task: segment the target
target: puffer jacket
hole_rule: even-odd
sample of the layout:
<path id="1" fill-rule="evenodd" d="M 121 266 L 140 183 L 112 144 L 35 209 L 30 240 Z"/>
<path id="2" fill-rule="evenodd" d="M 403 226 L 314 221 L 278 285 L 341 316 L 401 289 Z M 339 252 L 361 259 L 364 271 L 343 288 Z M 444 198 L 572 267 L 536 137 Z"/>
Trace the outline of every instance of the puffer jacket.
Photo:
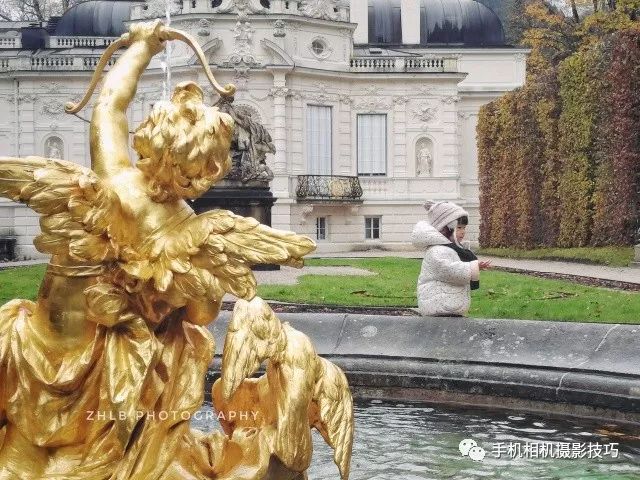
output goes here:
<path id="1" fill-rule="evenodd" d="M 458 316 L 465 315 L 469 310 L 471 298 L 470 293 L 470 280 L 479 280 L 479 261 L 465 262 L 461 261 L 457 253 L 451 248 L 445 245 L 452 243 L 428 222 L 420 221 L 414 228 L 411 239 L 414 246 L 426 250 L 417 286 L 418 308 L 422 316 Z"/>

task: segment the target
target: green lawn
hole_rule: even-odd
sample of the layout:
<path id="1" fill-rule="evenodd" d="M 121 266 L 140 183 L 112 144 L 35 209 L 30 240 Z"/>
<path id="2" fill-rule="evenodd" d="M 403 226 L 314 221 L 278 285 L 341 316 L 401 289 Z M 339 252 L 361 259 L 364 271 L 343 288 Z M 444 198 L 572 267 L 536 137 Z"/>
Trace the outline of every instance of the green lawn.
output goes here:
<path id="1" fill-rule="evenodd" d="M 496 271 L 485 271 L 481 277 L 481 289 L 473 292 L 470 316 L 484 318 L 503 318 L 614 323 L 640 323 L 640 294 L 579 285 L 574 283 Z M 415 292 L 421 261 L 413 259 L 393 258 L 372 259 L 309 259 L 307 265 L 332 266 L 350 266 L 368 269 L 379 273 L 379 276 L 363 277 L 336 277 L 310 275 L 301 277 L 299 284 L 294 286 L 263 285 L 259 289 L 259 294 L 265 299 L 303 303 L 360 306 L 394 306 L 417 307 Z"/>
<path id="2" fill-rule="evenodd" d="M 503 318 L 578 321 L 610 323 L 640 323 L 640 294 L 584 286 L 564 281 L 550 280 L 496 271 L 487 271 L 482 273 L 480 290 L 474 292 L 470 316 L 485 318 Z M 307 275 L 301 277 L 299 285 L 290 286 L 265 285 L 259 286 L 259 293 L 263 298 L 280 301 L 332 305 L 365 306 L 392 306 L 413 307 L 417 305 L 415 294 L 416 281 L 420 268 L 420 260 L 397 258 L 374 258 L 370 259 L 309 259 L 307 265 L 330 266 L 352 266 L 378 272 L 377 276 L 329 276 Z M 0 304 L 16 297 L 34 299 L 45 267 L 41 265 L 14 269 L 0 270 Z"/>
<path id="3" fill-rule="evenodd" d="M 12 299 L 17 298 L 34 300 L 38 292 L 39 286 L 45 270 L 45 265 L 36 265 L 27 267 L 13 268 L 0 270 L 0 304 L 3 304 Z"/>
<path id="4" fill-rule="evenodd" d="M 478 251 L 479 254 L 509 258 L 522 259 L 536 259 L 568 261 L 615 266 L 619 267 L 623 266 L 627 266 L 634 260 L 634 251 L 633 247 L 582 247 L 580 248 L 540 248 L 532 250 L 522 250 L 511 248 L 483 248 Z"/>

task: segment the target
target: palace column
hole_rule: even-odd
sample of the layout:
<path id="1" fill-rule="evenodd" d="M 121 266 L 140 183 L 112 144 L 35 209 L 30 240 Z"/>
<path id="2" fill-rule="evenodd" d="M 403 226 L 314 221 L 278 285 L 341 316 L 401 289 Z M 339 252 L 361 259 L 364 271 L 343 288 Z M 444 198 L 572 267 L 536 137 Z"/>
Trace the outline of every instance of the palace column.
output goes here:
<path id="1" fill-rule="evenodd" d="M 287 140 L 286 117 L 286 99 L 290 90 L 286 86 L 286 76 L 293 68 L 289 66 L 285 67 L 270 67 L 269 70 L 273 75 L 274 79 L 273 86 L 270 93 L 273 99 L 273 139 L 276 150 L 274 161 L 274 171 L 275 175 L 287 173 Z"/>

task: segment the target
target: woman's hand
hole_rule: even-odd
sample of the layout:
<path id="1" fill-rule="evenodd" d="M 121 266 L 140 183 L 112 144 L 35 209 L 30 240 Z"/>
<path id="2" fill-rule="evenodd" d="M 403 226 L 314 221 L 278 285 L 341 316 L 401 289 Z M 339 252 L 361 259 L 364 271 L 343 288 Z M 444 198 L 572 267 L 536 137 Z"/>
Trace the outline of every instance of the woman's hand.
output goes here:
<path id="1" fill-rule="evenodd" d="M 487 270 L 492 268 L 491 261 L 481 261 L 480 260 L 479 265 L 480 270 Z"/>

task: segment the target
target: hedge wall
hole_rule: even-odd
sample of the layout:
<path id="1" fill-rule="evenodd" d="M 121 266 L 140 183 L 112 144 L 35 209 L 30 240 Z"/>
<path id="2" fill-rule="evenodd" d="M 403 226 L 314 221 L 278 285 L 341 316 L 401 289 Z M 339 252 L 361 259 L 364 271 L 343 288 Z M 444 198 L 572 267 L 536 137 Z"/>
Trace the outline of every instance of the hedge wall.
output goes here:
<path id="1" fill-rule="evenodd" d="M 527 85 L 483 107 L 480 114 L 478 136 L 481 223 L 480 242 L 483 247 L 505 247 L 532 248 L 540 246 L 630 245 L 634 240 L 639 199 L 637 183 L 640 172 L 640 31 L 625 21 L 621 30 L 608 18 L 601 16 L 591 21 L 571 39 L 548 36 L 554 43 L 542 41 L 538 25 L 529 65 Z M 564 55 L 558 54 L 560 44 L 571 46 Z"/>

